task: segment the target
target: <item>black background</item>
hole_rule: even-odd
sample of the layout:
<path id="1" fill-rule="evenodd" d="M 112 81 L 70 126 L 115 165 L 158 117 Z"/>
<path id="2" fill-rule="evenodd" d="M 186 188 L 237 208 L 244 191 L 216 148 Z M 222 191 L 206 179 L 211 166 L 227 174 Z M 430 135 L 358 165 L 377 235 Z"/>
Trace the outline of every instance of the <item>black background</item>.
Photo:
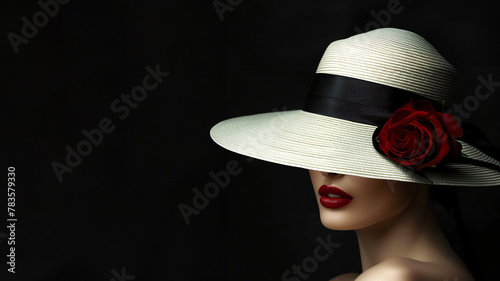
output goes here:
<path id="1" fill-rule="evenodd" d="M 231 1 L 236 6 L 219 16 L 212 1 L 93 1 L 73 0 L 61 6 L 59 12 L 15 53 L 7 35 L 10 31 L 22 36 L 23 15 L 30 19 L 40 8 L 36 1 L 7 1 L 1 7 L 1 55 L 2 133 L 5 176 L 8 166 L 16 166 L 16 246 L 16 275 L 6 272 L 7 239 L 1 239 L 1 280 L 113 280 L 112 270 L 124 271 L 135 280 L 281 280 L 283 272 L 313 254 L 317 237 L 328 237 L 341 246 L 309 276 L 309 280 L 327 280 L 341 273 L 361 270 L 354 232 L 329 231 L 321 225 L 307 171 L 246 158 L 224 150 L 211 141 L 208 132 L 213 125 L 225 118 L 275 110 L 300 108 L 321 56 L 330 42 L 353 35 L 375 19 L 373 14 L 386 9 L 389 1 Z M 462 104 L 466 95 L 473 95 L 478 75 L 500 81 L 499 3 L 494 1 L 401 1 L 402 12 L 391 16 L 384 25 L 411 30 L 425 37 L 458 69 L 460 77 L 457 103 Z M 488 280 L 497 280 L 500 194 L 497 187 L 460 189 L 460 196 L 476 255 Z M 110 118 L 116 127 L 71 173 L 65 173 L 60 184 L 51 166 L 54 160 L 64 164 L 68 145 L 74 148 L 85 138 L 81 131 L 95 129 L 102 118 Z M 231 160 L 237 161 L 242 172 L 230 178 L 230 184 L 197 215 L 190 216 L 190 224 L 186 224 L 177 206 L 182 203 L 192 206 L 193 188 L 201 189 L 212 180 L 208 172 L 221 172 Z M 109 108 L 112 102 L 142 82 L 147 66 L 157 66 L 171 74 L 122 120 Z M 498 88 L 466 121 L 478 123 L 495 145 L 500 145 L 499 112 L 500 97 Z M 453 232 L 453 223 L 444 224 L 445 231 Z M 6 187 L 1 193 L 2 202 L 7 202 Z M 7 233 L 2 217 L 0 233 Z"/>

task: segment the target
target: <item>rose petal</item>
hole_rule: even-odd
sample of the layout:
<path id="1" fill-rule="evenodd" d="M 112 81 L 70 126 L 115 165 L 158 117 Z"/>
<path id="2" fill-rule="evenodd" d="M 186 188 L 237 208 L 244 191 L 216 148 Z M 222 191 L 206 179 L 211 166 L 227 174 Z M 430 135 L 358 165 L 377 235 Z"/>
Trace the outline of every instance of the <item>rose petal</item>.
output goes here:
<path id="1" fill-rule="evenodd" d="M 454 138 L 458 138 L 463 136 L 463 130 L 458 120 L 451 114 L 438 112 L 436 115 L 437 117 L 445 128 L 446 128 L 448 133 Z"/>
<path id="2" fill-rule="evenodd" d="M 405 109 L 407 108 L 415 110 L 413 109 L 415 109 L 413 105 L 413 100 L 411 97 L 409 102 L 408 102 L 399 109 Z"/>
<path id="3" fill-rule="evenodd" d="M 412 109 L 402 108 L 394 112 L 390 119 L 388 121 L 388 126 L 392 126 L 401 121 L 402 121 L 410 115 L 416 111 Z"/>
<path id="4" fill-rule="evenodd" d="M 433 106 L 429 101 L 425 100 L 421 99 L 423 100 L 419 100 L 413 103 L 414 109 L 418 111 L 424 111 L 430 114 L 435 114 L 436 112 L 435 108 Z"/>
<path id="5" fill-rule="evenodd" d="M 426 167 L 433 166 L 442 161 L 449 154 L 455 155 L 461 151 L 461 145 L 453 139 L 464 134 L 458 122 L 451 114 L 438 112 L 434 108 L 431 103 L 425 100 L 419 100 L 415 102 L 411 101 L 394 112 L 390 119 L 383 126 L 377 138 L 381 150 L 390 158 L 403 165 L 413 167 L 418 170 Z"/>

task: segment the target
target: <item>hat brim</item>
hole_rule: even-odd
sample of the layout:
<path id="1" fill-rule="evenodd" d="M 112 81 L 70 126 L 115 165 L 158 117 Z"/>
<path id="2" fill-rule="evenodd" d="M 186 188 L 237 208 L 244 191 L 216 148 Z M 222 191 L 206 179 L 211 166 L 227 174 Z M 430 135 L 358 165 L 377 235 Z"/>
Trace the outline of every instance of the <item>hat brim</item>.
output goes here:
<path id="1" fill-rule="evenodd" d="M 488 186 L 500 184 L 500 172 L 478 166 L 462 164 L 447 164 L 442 167 L 419 172 L 423 175 L 411 171 L 384 156 L 373 147 L 372 136 L 377 126 L 364 124 L 307 112 L 300 110 L 285 111 L 259 114 L 233 118 L 220 122 L 211 129 L 210 134 L 213 140 L 219 145 L 231 151 L 258 159 L 280 164 L 312 170 L 357 176 L 370 178 L 439 185 L 474 186 Z M 463 151 L 468 157 L 498 165 L 499 162 L 466 143 L 462 142 L 463 146 Z"/>

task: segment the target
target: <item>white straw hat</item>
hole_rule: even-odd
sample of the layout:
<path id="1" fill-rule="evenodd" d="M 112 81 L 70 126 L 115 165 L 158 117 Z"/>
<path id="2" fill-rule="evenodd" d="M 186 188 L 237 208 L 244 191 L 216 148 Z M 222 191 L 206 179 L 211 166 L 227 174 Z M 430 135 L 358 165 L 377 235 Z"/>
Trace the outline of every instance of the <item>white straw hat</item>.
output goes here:
<path id="1" fill-rule="evenodd" d="M 412 169 L 395 161 L 382 151 L 377 142 L 381 128 L 391 117 L 395 111 L 414 100 L 425 99 L 437 109 L 452 102 L 455 79 L 455 70 L 426 40 L 413 32 L 392 28 L 381 28 L 331 43 L 322 57 L 303 109 L 259 114 L 228 119 L 217 124 L 209 132 L 216 143 L 228 150 L 259 159 L 300 168 L 371 178 L 440 185 L 473 186 L 500 185 L 500 162 L 467 143 L 459 140 L 462 146 L 461 156 L 456 157 L 466 161 L 456 161 L 448 155 L 437 166 Z M 447 140 L 454 137 L 448 133 Z"/>

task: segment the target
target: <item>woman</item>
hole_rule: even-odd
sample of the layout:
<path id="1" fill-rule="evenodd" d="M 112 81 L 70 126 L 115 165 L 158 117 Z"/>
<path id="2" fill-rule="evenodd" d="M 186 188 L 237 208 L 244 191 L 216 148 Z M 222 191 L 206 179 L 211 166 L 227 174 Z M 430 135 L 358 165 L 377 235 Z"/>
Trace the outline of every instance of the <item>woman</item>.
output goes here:
<path id="1" fill-rule="evenodd" d="M 393 28 L 383 28 L 334 42 L 326 49 L 302 110 L 261 114 L 230 119 L 217 124 L 210 132 L 214 141 L 226 149 L 252 157 L 281 164 L 308 169 L 317 198 L 322 222 L 327 228 L 338 230 L 355 230 L 358 236 L 363 272 L 359 274 L 351 273 L 339 276 L 331 280 L 475 280 L 448 244 L 434 218 L 432 189 L 440 186 L 488 186 L 500 184 L 500 163 L 470 143 L 459 139 L 470 140 L 456 119 L 450 114 L 445 112 L 453 97 L 455 70 L 428 42 L 415 33 Z"/>
<path id="2" fill-rule="evenodd" d="M 428 185 L 398 182 L 391 183 L 387 181 L 346 175 L 310 171 L 312 181 L 320 202 L 325 207 L 320 209 L 322 223 L 330 229 L 345 230 L 352 229 L 356 230 L 360 250 L 363 274 L 347 274 L 331 280 L 428 280 L 473 280 L 466 268 L 447 243 L 434 217 L 433 210 L 433 202 Z M 324 187 L 339 187 L 341 191 L 334 189 L 330 191 L 334 194 L 346 192 L 352 198 L 350 203 L 343 207 L 328 205 L 329 193 L 323 198 L 319 195 Z"/>

